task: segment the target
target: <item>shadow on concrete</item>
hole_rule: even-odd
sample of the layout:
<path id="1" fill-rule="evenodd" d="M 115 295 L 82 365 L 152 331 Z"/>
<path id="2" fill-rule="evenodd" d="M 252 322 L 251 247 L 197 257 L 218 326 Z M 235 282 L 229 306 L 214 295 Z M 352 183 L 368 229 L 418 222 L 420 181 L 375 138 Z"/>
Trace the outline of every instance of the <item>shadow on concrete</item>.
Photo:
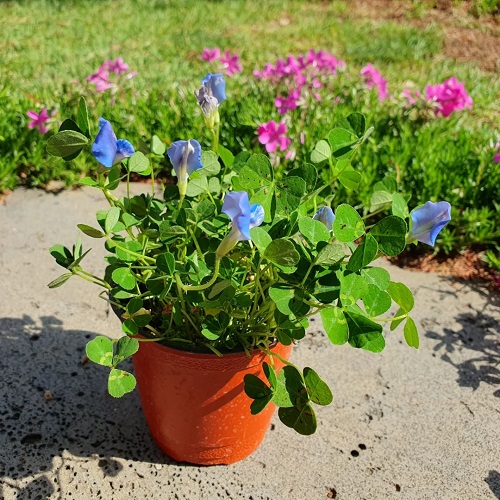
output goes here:
<path id="1" fill-rule="evenodd" d="M 33 481 L 17 492 L 17 499 L 30 498 L 32 491 L 43 492 L 45 499 L 54 493 L 52 484 L 42 473 L 58 467 L 68 467 L 68 463 L 81 457 L 96 461 L 105 476 L 114 477 L 123 468 L 116 457 L 156 464 L 177 464 L 161 453 L 152 440 L 142 413 L 137 391 L 117 400 L 106 394 L 107 370 L 91 363 L 82 363 L 85 353 L 85 344 L 97 335 L 92 332 L 80 330 L 65 330 L 61 321 L 53 316 L 42 317 L 37 321 L 26 315 L 21 318 L 0 318 L 0 498 L 2 498 L 2 482 L 13 487 L 16 480 L 33 477 Z M 132 369 L 130 364 L 123 369 Z"/>
<path id="2" fill-rule="evenodd" d="M 458 371 L 458 384 L 463 387 L 469 387 L 477 391 L 481 382 L 485 383 L 497 388 L 493 395 L 500 398 L 500 390 L 498 386 L 500 382 L 500 326 L 497 320 L 491 316 L 479 311 L 475 313 L 462 313 L 455 319 L 462 327 L 456 331 L 445 327 L 442 332 L 428 331 L 425 335 L 429 338 L 436 340 L 435 351 L 441 353 L 441 359 L 453 365 Z M 454 353 L 461 353 L 460 358 L 467 357 L 466 361 L 457 361 Z"/>
<path id="3" fill-rule="evenodd" d="M 496 498 L 500 500 L 500 474 L 498 471 L 490 470 L 488 476 L 485 480 L 485 481 L 488 485 L 490 489 L 496 497 Z"/>

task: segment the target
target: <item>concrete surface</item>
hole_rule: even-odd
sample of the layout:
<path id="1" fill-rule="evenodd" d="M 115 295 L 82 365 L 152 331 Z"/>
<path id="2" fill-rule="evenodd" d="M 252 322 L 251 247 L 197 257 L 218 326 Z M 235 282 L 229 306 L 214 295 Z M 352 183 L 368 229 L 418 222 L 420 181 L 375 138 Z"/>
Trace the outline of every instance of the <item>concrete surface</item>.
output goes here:
<path id="1" fill-rule="evenodd" d="M 328 344 L 318 321 L 313 322 L 308 336 L 295 348 L 292 359 L 299 365 L 315 367 L 334 389 L 335 402 L 330 406 L 318 410 L 319 428 L 315 436 L 301 437 L 279 423 L 277 417 L 261 448 L 252 457 L 232 466 L 200 467 L 174 463 L 154 446 L 144 420 L 136 392 L 117 401 L 106 395 L 106 369 L 91 364 L 81 365 L 86 340 L 100 334 L 115 336 L 121 334 L 118 319 L 108 311 L 107 304 L 97 297 L 97 288 L 73 277 L 64 287 L 50 291 L 45 285 L 61 273 L 47 250 L 53 243 L 73 244 L 78 234 L 76 223 L 94 224 L 95 211 L 105 207 L 99 192 L 89 189 L 65 192 L 57 195 L 19 189 L 3 200 L 0 213 L 0 498 L 9 499 L 301 499 L 500 499 L 500 369 L 498 300 L 482 288 L 464 285 L 432 275 L 391 268 L 393 279 L 406 282 L 416 294 L 415 318 L 421 326 L 421 348 L 417 351 L 402 344 L 402 333 L 387 333 L 388 347 L 381 355 Z M 87 260 L 91 271 L 103 268 L 101 242 L 84 237 L 84 243 L 95 247 Z M 53 399 L 45 400 L 49 390 Z"/>

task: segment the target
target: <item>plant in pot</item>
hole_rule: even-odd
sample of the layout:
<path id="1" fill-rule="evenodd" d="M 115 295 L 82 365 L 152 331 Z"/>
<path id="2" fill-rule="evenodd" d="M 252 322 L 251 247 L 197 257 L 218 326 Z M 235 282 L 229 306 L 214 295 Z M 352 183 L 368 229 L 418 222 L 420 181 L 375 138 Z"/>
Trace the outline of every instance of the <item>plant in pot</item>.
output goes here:
<path id="1" fill-rule="evenodd" d="M 396 256 L 410 241 L 419 240 L 431 244 L 450 217 L 450 206 L 446 202 L 428 203 L 409 214 L 405 197 L 395 191 L 384 207 L 393 211 L 373 224 L 367 222 L 374 213 L 361 214 L 349 204 L 335 204 L 335 183 L 357 181 L 350 161 L 369 134 L 363 116 L 354 112 L 317 147 L 313 155 L 323 154 L 325 168 L 331 168 L 331 181 L 324 185 L 314 166 L 306 162 L 286 171 L 275 171 L 266 155 L 241 152 L 235 156 L 218 143 L 219 105 L 225 97 L 222 76 L 209 74 L 196 94 L 214 138 L 212 150 L 203 150 L 195 139 L 176 141 L 168 148 L 154 135 L 150 153 L 155 159 L 169 158 L 178 183 L 164 188 L 161 196 L 156 196 L 153 181 L 151 194 L 131 194 L 130 175 L 154 176 L 149 159 L 125 140 L 117 139 L 109 122 L 101 118 L 99 130 L 93 141 L 86 104 L 81 98 L 76 121 L 66 120 L 48 143 L 48 152 L 70 160 L 88 145 L 98 162 L 93 176 L 82 179 L 81 184 L 101 190 L 109 206 L 97 212 L 95 226 L 77 225 L 86 236 L 102 240 L 108 253 L 103 277 L 85 271 L 82 262 L 89 250 L 84 251 L 79 238 L 72 249 L 58 244 L 49 250 L 66 272 L 48 285 L 56 288 L 75 275 L 102 287 L 102 294 L 122 321 L 123 336 L 116 341 L 100 335 L 87 344 L 88 359 L 110 368 L 108 387 L 111 396 L 120 397 L 134 389 L 136 377 L 120 368 L 120 363 L 132 356 L 144 413 L 153 437 L 161 449 L 175 460 L 203 464 L 233 463 L 247 456 L 260 445 L 276 405 L 280 421 L 304 435 L 314 433 L 317 422 L 313 405 L 328 405 L 332 400 L 331 390 L 312 367 L 299 368 L 288 360 L 292 346 L 305 336 L 310 316 L 319 314 L 330 342 L 378 352 L 385 348 L 383 324 L 389 322 L 392 330 L 404 322 L 404 337 L 410 346 L 419 347 L 416 325 L 409 315 L 414 304 L 410 290 L 402 283 L 392 282 L 388 270 L 373 264 L 381 256 Z M 121 180 L 126 180 L 125 195 L 116 195 Z M 383 317 L 394 303 L 399 307 L 394 315 Z"/>

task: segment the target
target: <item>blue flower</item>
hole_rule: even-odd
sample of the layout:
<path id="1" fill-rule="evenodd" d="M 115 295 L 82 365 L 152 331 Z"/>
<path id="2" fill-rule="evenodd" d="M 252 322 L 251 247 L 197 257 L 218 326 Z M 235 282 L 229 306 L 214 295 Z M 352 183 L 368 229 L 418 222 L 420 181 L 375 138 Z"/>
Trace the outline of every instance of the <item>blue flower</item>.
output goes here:
<path id="1" fill-rule="evenodd" d="M 198 169 L 203 167 L 201 160 L 201 146 L 199 142 L 194 139 L 186 141 L 181 140 L 174 142 L 167 152 L 169 158 L 172 164 L 178 179 L 178 185 L 180 193 L 182 197 L 185 195 L 187 187 L 187 180 L 190 174 L 191 174 Z"/>
<path id="2" fill-rule="evenodd" d="M 412 225 L 408 240 L 415 240 L 434 246 L 436 238 L 441 230 L 451 219 L 451 206 L 447 201 L 435 202 L 428 201 L 422 206 L 412 211 L 411 216 Z"/>
<path id="3" fill-rule="evenodd" d="M 317 211 L 313 217 L 313 219 L 321 222 L 329 229 L 327 230 L 331 230 L 335 219 L 335 215 L 331 207 L 322 207 Z"/>
<path id="4" fill-rule="evenodd" d="M 97 160 L 104 166 L 109 168 L 134 154 L 135 150 L 131 143 L 124 139 L 117 140 L 116 136 L 109 121 L 108 121 L 103 118 L 99 118 L 99 125 L 100 129 L 92 146 L 92 153 Z"/>
<path id="5" fill-rule="evenodd" d="M 223 74 L 212 74 L 208 73 L 202 81 L 202 88 L 205 88 L 208 94 L 216 98 L 219 105 L 226 99 L 226 94 L 225 90 L 226 84 Z"/>
<path id="6" fill-rule="evenodd" d="M 262 206 L 258 204 L 250 204 L 248 194 L 242 191 L 228 193 L 225 197 L 221 211 L 230 217 L 232 221 L 232 228 L 230 232 L 224 239 L 219 246 L 216 253 L 219 259 L 227 253 L 240 241 L 251 240 L 250 229 L 261 225 L 264 219 L 264 210 Z"/>
<path id="7" fill-rule="evenodd" d="M 212 128 L 216 118 L 215 116 L 218 111 L 218 107 L 222 101 L 226 100 L 225 86 L 226 84 L 223 75 L 219 74 L 209 74 L 203 79 L 199 90 L 195 91 L 195 95 L 204 114 L 208 121 L 209 127 Z"/>

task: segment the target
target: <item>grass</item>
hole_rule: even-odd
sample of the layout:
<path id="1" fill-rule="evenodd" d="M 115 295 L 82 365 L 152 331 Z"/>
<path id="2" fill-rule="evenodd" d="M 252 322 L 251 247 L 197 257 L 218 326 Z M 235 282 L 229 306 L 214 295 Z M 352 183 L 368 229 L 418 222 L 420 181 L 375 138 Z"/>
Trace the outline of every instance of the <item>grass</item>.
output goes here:
<path id="1" fill-rule="evenodd" d="M 253 79 L 251 71 L 290 53 L 299 54 L 311 48 L 327 50 L 346 60 L 351 76 L 369 61 L 377 66 L 389 82 L 390 91 L 396 96 L 411 80 L 417 89 L 453 76 L 464 82 L 474 101 L 474 109 L 446 120 L 435 120 L 424 125 L 403 120 L 394 110 L 375 102 L 350 99 L 335 107 L 328 100 L 317 106 L 307 121 L 307 146 L 309 150 L 345 115 L 353 111 L 364 111 L 377 131 L 357 164 L 367 179 L 359 193 L 338 192 L 351 202 L 367 202 L 372 180 L 401 168 L 402 188 L 412 194 L 413 207 L 419 200 L 448 198 L 456 208 L 455 224 L 443 235 L 442 248 L 448 251 L 464 245 L 500 242 L 497 231 L 499 216 L 491 200 L 499 200 L 500 178 L 488 156 L 496 136 L 495 123 L 499 115 L 500 77 L 480 71 L 473 63 L 456 63 L 443 56 L 444 32 L 436 23 L 422 29 L 414 25 L 383 20 L 358 20 L 352 15 L 348 1 L 310 2 L 295 0 L 266 2 L 266 9 L 258 2 L 237 1 L 160 0 L 80 1 L 23 0 L 2 2 L 0 19 L 2 71 L 0 78 L 0 191 L 14 188 L 21 183 L 39 187 L 56 178 L 71 185 L 94 164 L 82 156 L 69 165 L 45 154 L 43 137 L 27 129 L 26 111 L 40 106 L 56 107 L 58 119 L 74 113 L 76 98 L 84 92 L 92 109 L 93 118 L 103 115 L 112 121 L 119 137 L 128 137 L 135 145 L 156 133 L 167 143 L 178 138 L 203 137 L 203 123 L 192 94 L 209 67 L 198 59 L 203 47 L 219 47 L 240 53 L 244 66 L 244 76 L 228 81 L 228 96 L 222 112 L 225 121 L 222 142 L 235 152 L 241 147 L 262 152 L 254 136 L 258 123 L 279 118 L 273 105 L 274 91 Z M 86 76 L 94 72 L 104 60 L 121 56 L 139 74 L 113 104 L 109 93 L 95 95 L 84 82 Z M 467 228 L 467 238 L 460 228 L 461 223 Z"/>

